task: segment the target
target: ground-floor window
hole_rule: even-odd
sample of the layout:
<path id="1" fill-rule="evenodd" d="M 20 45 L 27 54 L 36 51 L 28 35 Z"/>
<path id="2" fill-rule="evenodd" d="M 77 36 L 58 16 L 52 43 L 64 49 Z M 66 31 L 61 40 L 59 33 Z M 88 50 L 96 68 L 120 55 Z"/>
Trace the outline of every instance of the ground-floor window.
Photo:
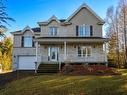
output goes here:
<path id="1" fill-rule="evenodd" d="M 79 46 L 78 49 L 78 56 L 81 57 L 86 57 L 91 56 L 92 52 L 92 48 L 89 46 Z"/>

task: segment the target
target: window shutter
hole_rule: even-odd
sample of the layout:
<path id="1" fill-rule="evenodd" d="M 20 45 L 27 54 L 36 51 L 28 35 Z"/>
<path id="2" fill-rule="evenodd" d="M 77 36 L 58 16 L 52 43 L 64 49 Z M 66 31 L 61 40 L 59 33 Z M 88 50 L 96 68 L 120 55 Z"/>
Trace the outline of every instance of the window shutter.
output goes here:
<path id="1" fill-rule="evenodd" d="M 90 25 L 90 36 L 93 36 L 93 27 L 94 26 Z"/>
<path id="2" fill-rule="evenodd" d="M 32 40 L 32 47 L 35 47 L 35 44 L 33 40 L 35 37 L 33 35 Z"/>
<path id="3" fill-rule="evenodd" d="M 80 36 L 78 34 L 78 28 L 80 27 L 76 26 L 76 36 Z"/>
<path id="4" fill-rule="evenodd" d="M 24 36 L 22 36 L 21 47 L 24 47 Z"/>

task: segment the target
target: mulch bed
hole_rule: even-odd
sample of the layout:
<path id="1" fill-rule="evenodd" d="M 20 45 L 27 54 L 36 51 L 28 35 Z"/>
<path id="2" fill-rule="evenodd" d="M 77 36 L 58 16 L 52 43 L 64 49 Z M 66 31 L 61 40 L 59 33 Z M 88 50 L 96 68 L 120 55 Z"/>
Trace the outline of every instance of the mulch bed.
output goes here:
<path id="1" fill-rule="evenodd" d="M 120 74 L 116 69 L 109 67 L 107 67 L 103 65 L 66 65 L 68 66 L 65 65 L 62 69 L 60 73 L 62 74 L 69 75 L 120 75 Z"/>

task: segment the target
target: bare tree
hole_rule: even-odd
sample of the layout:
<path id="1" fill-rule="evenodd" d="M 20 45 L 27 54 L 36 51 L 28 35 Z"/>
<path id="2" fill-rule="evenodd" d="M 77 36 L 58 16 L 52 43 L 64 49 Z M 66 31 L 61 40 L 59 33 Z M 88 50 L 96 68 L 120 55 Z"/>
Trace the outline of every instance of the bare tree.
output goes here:
<path id="1" fill-rule="evenodd" d="M 5 33 L 7 29 L 6 25 L 7 25 L 11 26 L 10 25 L 8 22 L 9 21 L 15 21 L 13 18 L 9 17 L 6 11 L 6 8 L 4 4 L 7 0 L 0 0 L 0 37 L 5 37 Z"/>
<path id="2" fill-rule="evenodd" d="M 118 42 L 118 38 L 117 34 L 119 33 L 116 32 L 118 29 L 117 25 L 118 27 L 117 22 L 117 17 L 113 6 L 112 6 L 108 8 L 107 11 L 106 19 L 107 31 L 107 35 L 109 39 L 109 41 L 108 45 L 109 49 L 108 56 L 109 60 L 112 60 L 112 63 L 115 65 L 117 65 L 117 67 L 121 67 L 119 65 L 119 59 L 118 56 L 119 58 L 118 51 L 118 46 L 117 48 Z M 117 58 L 118 60 L 116 60 Z"/>
<path id="3" fill-rule="evenodd" d="M 120 23 L 119 25 L 121 26 L 121 33 L 123 34 L 124 42 L 124 62 L 126 65 L 127 61 L 127 26 L 126 28 L 127 24 L 127 16 L 126 18 L 127 12 L 127 0 L 120 0 L 119 3 L 119 5 L 118 5 L 120 9 L 119 16 L 120 14 L 120 18 L 119 18 L 121 22 Z"/>

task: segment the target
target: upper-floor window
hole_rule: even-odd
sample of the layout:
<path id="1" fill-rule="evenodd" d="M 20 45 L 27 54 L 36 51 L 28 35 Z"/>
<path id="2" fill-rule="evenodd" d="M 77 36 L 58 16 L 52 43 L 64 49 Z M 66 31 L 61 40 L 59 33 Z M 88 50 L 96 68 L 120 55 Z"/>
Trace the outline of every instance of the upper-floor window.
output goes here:
<path id="1" fill-rule="evenodd" d="M 76 35 L 82 37 L 88 37 L 93 35 L 93 26 L 89 25 L 79 25 L 81 26 L 76 26 L 76 33 L 77 31 Z"/>
<path id="2" fill-rule="evenodd" d="M 86 57 L 91 56 L 92 52 L 92 48 L 89 46 L 79 46 L 78 49 L 78 56 L 81 57 Z"/>
<path id="3" fill-rule="evenodd" d="M 32 37 L 33 38 L 32 36 L 23 36 L 22 43 L 23 45 L 21 46 L 26 47 L 32 47 L 33 45 Z"/>
<path id="4" fill-rule="evenodd" d="M 52 26 L 54 27 L 49 27 L 49 36 L 56 36 L 57 34 L 57 27 Z"/>

